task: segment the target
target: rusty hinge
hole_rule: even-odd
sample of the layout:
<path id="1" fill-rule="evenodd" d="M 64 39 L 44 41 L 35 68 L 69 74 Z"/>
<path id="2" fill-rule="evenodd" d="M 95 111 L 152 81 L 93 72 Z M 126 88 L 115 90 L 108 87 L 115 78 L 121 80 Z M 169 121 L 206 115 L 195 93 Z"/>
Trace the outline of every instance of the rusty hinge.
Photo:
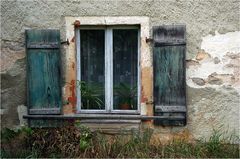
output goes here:
<path id="1" fill-rule="evenodd" d="M 80 21 L 79 20 L 75 20 L 75 22 L 73 24 L 75 28 L 81 27 L 80 26 Z"/>
<path id="2" fill-rule="evenodd" d="M 68 38 L 66 41 L 62 41 L 61 44 L 65 44 L 69 45 L 70 44 Z"/>
<path id="3" fill-rule="evenodd" d="M 153 39 L 151 38 L 147 38 L 146 36 L 146 41 L 147 43 L 152 42 L 153 42 Z"/>

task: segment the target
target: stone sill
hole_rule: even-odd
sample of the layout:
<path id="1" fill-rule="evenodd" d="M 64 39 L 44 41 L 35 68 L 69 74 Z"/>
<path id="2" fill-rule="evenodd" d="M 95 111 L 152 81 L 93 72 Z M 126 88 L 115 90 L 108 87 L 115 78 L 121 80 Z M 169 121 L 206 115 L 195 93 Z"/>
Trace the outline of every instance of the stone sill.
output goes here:
<path id="1" fill-rule="evenodd" d="M 75 114 L 73 115 L 24 115 L 23 118 L 28 119 L 67 119 L 65 120 L 70 119 L 107 119 L 124 120 L 143 120 L 141 121 L 147 120 L 160 119 L 177 120 L 181 120 L 185 118 L 182 116 L 154 116 L 136 115 L 130 115 L 110 114 Z"/>

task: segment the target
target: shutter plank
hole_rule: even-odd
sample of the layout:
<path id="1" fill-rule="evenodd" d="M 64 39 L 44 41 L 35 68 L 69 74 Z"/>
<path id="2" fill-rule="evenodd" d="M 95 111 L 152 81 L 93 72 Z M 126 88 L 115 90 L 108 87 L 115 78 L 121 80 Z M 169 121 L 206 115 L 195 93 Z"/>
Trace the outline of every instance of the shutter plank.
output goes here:
<path id="1" fill-rule="evenodd" d="M 185 26 L 177 25 L 171 25 L 169 26 L 161 26 L 153 28 L 154 46 L 154 81 L 154 99 L 155 107 L 154 111 L 155 116 L 172 116 L 184 116 L 183 120 L 173 120 L 163 119 L 165 120 L 158 119 L 154 121 L 155 124 L 160 125 L 186 125 L 186 97 L 185 74 L 185 52 L 186 52 Z"/>
<path id="2" fill-rule="evenodd" d="M 57 30 L 26 30 L 26 40 L 27 62 L 28 96 L 28 102 L 29 114 L 61 114 L 61 101 L 60 68 L 60 32 Z"/>
<path id="3" fill-rule="evenodd" d="M 58 42 L 54 42 L 44 43 L 46 42 L 40 43 L 41 42 L 37 43 L 33 42 L 32 43 L 28 43 L 27 46 L 28 49 L 54 49 L 59 48 L 59 46 Z"/>
<path id="4" fill-rule="evenodd" d="M 174 112 L 172 113 L 177 112 L 186 112 L 186 107 L 184 106 L 176 106 L 170 105 L 172 106 L 159 105 L 161 106 L 156 105 L 155 108 L 156 111 L 159 112 L 164 112 L 162 113 L 167 112 Z"/>
<path id="5" fill-rule="evenodd" d="M 169 46 L 178 45 L 185 45 L 186 43 L 186 36 L 185 31 L 186 33 L 186 27 L 183 25 L 165 25 L 163 26 L 157 26 L 153 27 L 153 31 L 154 45 L 157 46 L 164 46 L 171 45 Z"/>

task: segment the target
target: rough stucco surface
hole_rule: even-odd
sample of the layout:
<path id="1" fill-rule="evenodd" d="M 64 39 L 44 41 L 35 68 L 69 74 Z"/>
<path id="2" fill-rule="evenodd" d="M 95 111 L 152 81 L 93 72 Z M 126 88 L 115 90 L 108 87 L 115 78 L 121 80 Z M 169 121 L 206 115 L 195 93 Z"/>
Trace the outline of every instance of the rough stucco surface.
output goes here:
<path id="1" fill-rule="evenodd" d="M 224 87 L 220 89 L 216 89 L 207 87 L 208 88 L 195 89 L 197 88 L 188 88 L 188 96 L 195 95 L 192 99 L 188 101 L 188 108 L 189 123 L 188 127 L 190 132 L 195 138 L 199 138 L 203 136 L 207 137 L 213 133 L 213 129 L 220 130 L 228 135 L 234 133 L 239 135 L 239 103 L 240 95 L 233 89 L 228 87 Z"/>
<path id="2" fill-rule="evenodd" d="M 65 22 L 64 18 L 67 16 L 77 17 L 82 16 L 148 16 L 150 20 L 150 28 L 155 25 L 172 24 L 186 24 L 187 28 L 187 83 L 188 87 L 187 91 L 188 97 L 188 125 L 183 127 L 164 128 L 160 127 L 155 131 L 161 135 L 162 133 L 175 135 L 177 133 L 183 136 L 202 137 L 200 136 L 208 137 L 211 133 L 213 128 L 221 126 L 226 130 L 232 131 L 235 130 L 239 132 L 239 72 L 239 43 L 234 45 L 238 48 L 233 52 L 228 44 L 235 41 L 226 41 L 220 44 L 223 48 L 219 49 L 215 47 L 215 43 L 210 44 L 215 38 L 218 40 L 230 38 L 231 39 L 235 38 L 239 40 L 239 35 L 240 25 L 239 21 L 240 13 L 239 12 L 240 0 L 226 0 L 221 1 L 213 0 L 146 0 L 139 1 L 125 0 L 120 1 L 116 0 L 112 1 L 86 0 L 79 1 L 75 0 L 63 1 L 18 1 L 14 1 L 1 1 L 1 104 L 2 126 L 13 127 L 19 125 L 17 110 L 18 105 L 26 104 L 25 81 L 25 67 L 24 30 L 36 28 L 40 29 L 47 28 L 60 29 L 62 41 L 66 38 Z M 203 71 L 210 66 L 212 70 L 206 73 Z M 65 64 L 63 59 L 63 75 L 65 71 Z M 66 57 L 63 50 L 62 57 L 64 60 Z"/>

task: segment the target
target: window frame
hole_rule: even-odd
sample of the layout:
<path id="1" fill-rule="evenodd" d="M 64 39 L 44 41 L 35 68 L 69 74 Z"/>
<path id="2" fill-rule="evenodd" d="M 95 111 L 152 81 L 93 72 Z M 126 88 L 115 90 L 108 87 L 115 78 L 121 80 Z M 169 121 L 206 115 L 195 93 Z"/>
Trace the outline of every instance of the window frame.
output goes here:
<path id="1" fill-rule="evenodd" d="M 91 109 L 93 110 L 82 109 L 81 106 L 81 92 L 80 90 L 76 88 L 76 92 L 77 100 L 76 104 L 77 106 L 77 113 L 100 113 L 121 114 L 140 114 L 141 110 L 140 111 L 141 105 L 141 67 L 140 63 L 141 55 L 141 40 L 140 42 L 141 27 L 138 25 L 87 25 L 83 25 L 75 29 L 76 41 L 75 40 L 76 46 L 76 52 L 77 70 L 76 72 L 77 78 L 76 78 L 79 82 L 81 79 L 81 39 L 80 30 L 94 30 L 98 29 L 100 30 L 104 30 L 105 34 L 105 56 L 104 60 L 105 62 L 105 70 L 104 68 L 105 76 L 105 90 L 104 88 L 105 94 L 105 109 L 103 110 Z M 135 110 L 114 110 L 113 107 L 113 29 L 138 29 L 138 43 L 137 41 L 138 49 L 137 54 L 138 59 L 137 64 L 138 69 L 137 86 L 137 109 Z"/>

